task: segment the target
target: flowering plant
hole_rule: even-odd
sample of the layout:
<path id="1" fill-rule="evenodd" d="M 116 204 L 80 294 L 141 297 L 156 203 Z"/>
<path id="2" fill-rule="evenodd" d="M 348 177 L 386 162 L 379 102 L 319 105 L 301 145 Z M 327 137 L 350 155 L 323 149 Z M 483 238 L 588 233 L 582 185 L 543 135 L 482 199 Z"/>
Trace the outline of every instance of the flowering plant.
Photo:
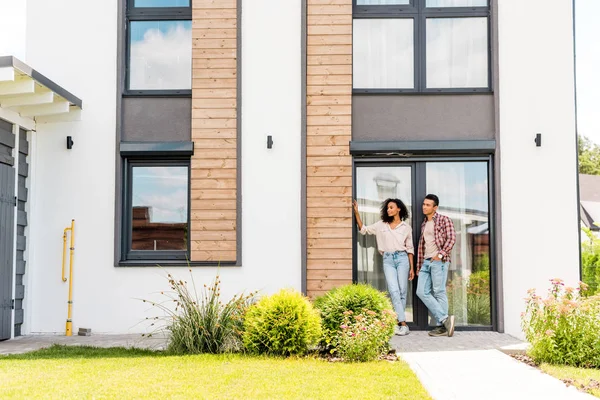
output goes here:
<path id="1" fill-rule="evenodd" d="M 376 359 L 381 355 L 389 350 L 389 340 L 393 334 L 396 319 L 396 315 L 392 310 L 386 309 L 379 313 L 364 308 L 361 312 L 355 313 L 349 310 L 344 313 L 343 321 L 336 339 L 334 349 L 340 357 L 347 361 L 368 361 Z"/>
<path id="2" fill-rule="evenodd" d="M 548 294 L 545 299 L 535 293 L 535 289 L 529 289 L 526 301 L 526 311 L 521 314 L 521 324 L 526 337 L 531 346 L 529 352 L 530 356 L 538 363 L 544 362 L 574 366 L 591 367 L 600 367 L 600 301 L 600 296 L 587 296 L 587 285 L 581 281 L 578 288 L 566 287 L 563 281 L 559 279 L 552 279 Z"/>

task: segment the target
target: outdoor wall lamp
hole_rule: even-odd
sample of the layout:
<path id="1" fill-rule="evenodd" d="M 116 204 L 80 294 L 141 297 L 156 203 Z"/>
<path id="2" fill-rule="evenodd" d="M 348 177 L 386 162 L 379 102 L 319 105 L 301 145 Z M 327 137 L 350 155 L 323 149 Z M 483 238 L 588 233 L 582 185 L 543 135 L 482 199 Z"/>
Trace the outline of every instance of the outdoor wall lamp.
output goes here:
<path id="1" fill-rule="evenodd" d="M 74 143 L 72 139 L 72 136 L 67 136 L 66 141 L 67 149 L 72 149 Z"/>
<path id="2" fill-rule="evenodd" d="M 270 135 L 268 135 L 267 138 L 267 148 L 270 149 L 272 148 L 273 144 L 272 136 Z"/>
<path id="3" fill-rule="evenodd" d="M 541 134 L 539 133 L 537 133 L 534 141 L 537 147 L 541 147 L 541 139 L 542 141 Z"/>

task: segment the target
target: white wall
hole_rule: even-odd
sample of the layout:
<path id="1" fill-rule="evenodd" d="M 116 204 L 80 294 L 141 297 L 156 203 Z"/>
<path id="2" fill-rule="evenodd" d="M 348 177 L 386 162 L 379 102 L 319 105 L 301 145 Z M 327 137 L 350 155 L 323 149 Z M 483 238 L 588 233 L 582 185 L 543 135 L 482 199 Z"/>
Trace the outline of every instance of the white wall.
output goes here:
<path id="1" fill-rule="evenodd" d="M 578 254 L 578 228 L 576 190 L 576 157 L 574 89 L 572 0 L 555 0 L 550 8 L 545 0 L 515 1 L 499 1 L 499 110 L 501 161 L 502 242 L 505 332 L 521 336 L 520 313 L 524 308 L 524 298 L 529 288 L 535 288 L 544 295 L 551 278 L 561 278 L 575 286 L 579 277 Z M 536 133 L 542 133 L 542 147 L 535 147 L 534 140 Z"/>
<path id="2" fill-rule="evenodd" d="M 60 266 L 62 247 L 62 232 L 74 217 L 76 225 L 73 329 L 85 327 L 97 332 L 123 333 L 144 331 L 145 325 L 137 324 L 153 313 L 147 311 L 149 307 L 135 298 L 160 299 L 159 291 L 169 289 L 164 274 L 156 268 L 115 268 L 113 264 L 114 250 L 115 153 L 117 36 L 117 0 L 108 0 L 91 3 L 78 0 L 30 0 L 28 6 L 27 54 L 29 64 L 83 100 L 83 119 L 79 122 L 39 125 L 32 141 L 32 166 L 29 258 L 26 278 L 25 333 L 64 332 L 67 303 L 67 285 L 60 281 Z M 244 10 L 242 23 L 244 47 L 242 58 L 242 124 L 243 266 L 221 268 L 224 298 L 242 290 L 262 290 L 265 294 L 286 287 L 300 288 L 300 7 L 300 0 L 283 2 L 253 0 Z M 209 282 L 217 272 L 217 268 L 193 268 L 197 283 Z M 266 134 L 273 134 L 275 143 L 273 150 L 266 150 Z M 75 143 L 72 151 L 65 148 L 66 135 L 72 135 Z M 188 276 L 187 268 L 170 268 L 180 277 Z M 264 18 L 275 11 L 279 18 Z"/>
<path id="3" fill-rule="evenodd" d="M 16 57 L 22 61 L 26 61 L 26 16 L 27 0 L 0 0 L 0 56 L 6 56 L 11 55 Z"/>

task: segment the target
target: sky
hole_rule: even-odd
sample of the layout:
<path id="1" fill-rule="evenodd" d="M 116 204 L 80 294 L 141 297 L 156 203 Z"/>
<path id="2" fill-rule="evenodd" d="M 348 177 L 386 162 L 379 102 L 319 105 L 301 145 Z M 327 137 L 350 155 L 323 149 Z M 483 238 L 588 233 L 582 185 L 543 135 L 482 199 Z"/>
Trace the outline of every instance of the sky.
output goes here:
<path id="1" fill-rule="evenodd" d="M 600 145 L 600 25 L 597 20 L 600 13 L 600 0 L 576 0 L 575 16 L 576 20 L 576 46 L 577 112 L 578 133 L 589 138 L 596 143 Z"/>

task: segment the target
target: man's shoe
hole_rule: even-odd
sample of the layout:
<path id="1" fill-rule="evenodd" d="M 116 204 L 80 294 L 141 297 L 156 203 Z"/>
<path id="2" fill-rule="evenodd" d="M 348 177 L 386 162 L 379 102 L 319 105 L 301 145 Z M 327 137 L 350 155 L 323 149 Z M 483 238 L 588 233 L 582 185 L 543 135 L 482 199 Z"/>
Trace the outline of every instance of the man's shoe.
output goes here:
<path id="1" fill-rule="evenodd" d="M 395 334 L 399 336 L 404 336 L 408 335 L 410 331 L 409 330 L 408 326 L 404 325 L 400 325 L 402 326 L 397 326 L 396 329 Z"/>
<path id="2" fill-rule="evenodd" d="M 454 333 L 455 323 L 455 319 L 454 315 L 449 315 L 443 323 L 443 324 L 447 331 L 448 335 L 448 337 L 452 337 Z"/>
<path id="3" fill-rule="evenodd" d="M 433 330 L 428 332 L 428 335 L 433 337 L 446 336 L 448 332 L 444 326 L 438 326 L 433 329 Z"/>

